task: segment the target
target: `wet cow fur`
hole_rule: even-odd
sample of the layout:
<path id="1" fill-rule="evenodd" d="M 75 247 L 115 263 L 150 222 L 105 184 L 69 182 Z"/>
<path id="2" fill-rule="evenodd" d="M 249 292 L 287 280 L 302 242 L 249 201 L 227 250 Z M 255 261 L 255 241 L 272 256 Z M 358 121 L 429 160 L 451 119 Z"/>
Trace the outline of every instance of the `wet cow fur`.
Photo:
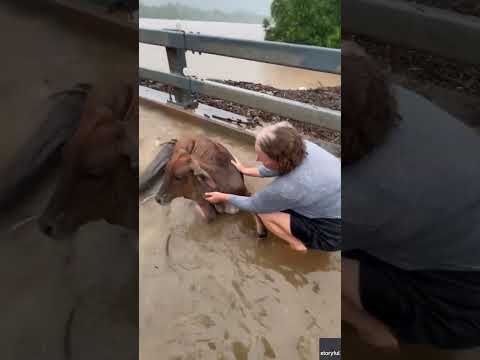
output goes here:
<path id="1" fill-rule="evenodd" d="M 161 172 L 160 185 L 155 198 L 159 204 L 164 205 L 168 204 L 175 198 L 182 197 L 195 201 L 201 210 L 208 222 L 212 221 L 216 218 L 218 213 L 226 213 L 233 214 L 238 212 L 237 208 L 227 203 L 211 205 L 205 198 L 205 192 L 216 191 L 245 196 L 251 195 L 245 185 L 243 176 L 231 162 L 234 158 L 224 146 L 204 136 L 193 136 L 177 140 L 173 140 L 166 144 L 160 153 L 161 157 L 156 159 L 146 171 L 148 179 L 144 175 L 140 181 L 141 185 L 145 183 L 156 174 Z M 260 220 L 255 216 L 258 234 L 264 236 L 266 231 Z M 155 171 L 150 170 L 155 167 Z"/>

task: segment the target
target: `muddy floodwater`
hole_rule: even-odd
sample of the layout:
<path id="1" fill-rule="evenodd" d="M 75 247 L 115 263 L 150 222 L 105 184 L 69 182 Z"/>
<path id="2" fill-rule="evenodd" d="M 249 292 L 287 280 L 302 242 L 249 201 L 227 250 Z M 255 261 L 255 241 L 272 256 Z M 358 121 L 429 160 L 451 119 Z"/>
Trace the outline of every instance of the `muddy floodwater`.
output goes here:
<path id="1" fill-rule="evenodd" d="M 214 55 L 187 52 L 187 74 L 205 78 L 254 82 L 272 86 L 283 89 L 297 89 L 302 87 L 309 88 L 323 86 L 339 86 L 341 81 L 339 75 L 311 71 L 269 64 Z M 252 40 L 264 40 L 264 31 L 261 24 L 246 24 L 176 20 L 154 19 L 140 19 L 140 25 L 145 28 L 162 29 L 179 29 L 189 32 L 199 32 L 203 34 Z M 162 71 L 168 71 L 168 63 L 165 48 L 146 44 L 139 44 L 139 62 L 141 67 Z"/>
<path id="2" fill-rule="evenodd" d="M 279 239 L 270 235 L 267 239 L 256 239 L 253 219 L 247 214 L 221 216 L 213 224 L 208 224 L 195 212 L 193 202 L 185 199 L 175 199 L 169 206 L 160 206 L 153 200 L 145 202 L 140 206 L 140 352 L 142 360 L 167 359 L 219 359 L 246 360 L 267 359 L 318 360 L 318 337 L 340 337 L 340 254 L 311 251 L 306 254 L 297 254 Z M 216 128 L 202 128 L 192 119 L 141 100 L 140 113 L 140 166 L 141 172 L 153 158 L 163 142 L 189 134 L 203 134 L 223 144 L 244 163 L 254 165 L 253 143 Z M 251 191 L 257 191 L 267 184 L 267 180 L 247 178 L 247 185 Z"/>

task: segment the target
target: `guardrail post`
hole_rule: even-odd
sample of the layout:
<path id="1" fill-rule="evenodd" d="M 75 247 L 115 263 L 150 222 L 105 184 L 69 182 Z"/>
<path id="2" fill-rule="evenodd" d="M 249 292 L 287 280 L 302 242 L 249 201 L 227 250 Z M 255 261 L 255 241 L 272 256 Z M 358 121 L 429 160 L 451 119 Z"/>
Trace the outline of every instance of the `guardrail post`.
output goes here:
<path id="1" fill-rule="evenodd" d="M 173 87 L 176 101 L 168 101 L 173 104 L 185 107 L 195 107 L 199 104 L 193 98 L 193 93 L 205 95 L 241 104 L 268 112 L 331 129 L 337 131 L 341 131 L 341 112 L 278 97 L 206 80 L 201 80 L 183 75 L 186 64 L 185 52 L 188 51 L 211 54 L 255 61 L 336 74 L 341 74 L 341 53 L 340 49 L 334 49 L 303 45 L 226 38 L 215 36 L 190 33 L 176 29 L 148 29 L 140 27 L 140 42 L 155 45 L 164 46 L 167 52 L 170 72 L 161 72 L 142 68 L 138 69 L 141 78 L 154 80 Z"/>
<path id="2" fill-rule="evenodd" d="M 170 72 L 184 76 L 184 69 L 187 65 L 186 62 L 185 49 L 179 48 L 166 47 L 167 54 Z M 191 91 L 178 88 L 174 88 L 173 93 L 175 97 L 175 101 L 174 104 L 179 105 L 185 108 L 194 108 L 198 106 L 191 93 Z"/>

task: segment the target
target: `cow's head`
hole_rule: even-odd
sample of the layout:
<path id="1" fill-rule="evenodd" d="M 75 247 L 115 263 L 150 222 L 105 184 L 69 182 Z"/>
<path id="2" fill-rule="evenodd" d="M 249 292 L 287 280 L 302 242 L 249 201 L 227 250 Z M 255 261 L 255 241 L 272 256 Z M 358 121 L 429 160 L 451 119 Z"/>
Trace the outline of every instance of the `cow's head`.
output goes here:
<path id="1" fill-rule="evenodd" d="M 161 185 L 155 197 L 157 202 L 162 205 L 166 205 L 176 198 L 182 197 L 196 201 L 201 201 L 204 197 L 204 193 L 208 191 L 212 191 L 216 189 L 217 185 L 215 181 L 209 173 L 207 167 L 199 161 L 193 157 L 191 153 L 194 146 L 194 140 L 186 144 L 177 143 L 176 147 L 173 152 L 172 156 L 166 166 L 164 174 L 161 180 Z"/>
<path id="2" fill-rule="evenodd" d="M 73 233 L 82 225 L 91 221 L 103 219 L 116 223 L 112 216 L 119 197 L 123 196 L 114 184 L 120 178 L 132 170 L 132 166 L 137 160 L 137 155 L 132 149 L 131 138 L 127 132 L 129 120 L 135 119 L 136 105 L 135 93 L 131 87 L 125 86 L 118 94 L 112 97 L 110 101 L 100 101 L 95 92 L 90 93 L 87 98 L 78 128 L 74 135 L 65 145 L 63 149 L 60 173 L 57 185 L 45 211 L 39 220 L 39 224 L 42 231 L 49 236 L 56 238 L 67 236 Z"/>

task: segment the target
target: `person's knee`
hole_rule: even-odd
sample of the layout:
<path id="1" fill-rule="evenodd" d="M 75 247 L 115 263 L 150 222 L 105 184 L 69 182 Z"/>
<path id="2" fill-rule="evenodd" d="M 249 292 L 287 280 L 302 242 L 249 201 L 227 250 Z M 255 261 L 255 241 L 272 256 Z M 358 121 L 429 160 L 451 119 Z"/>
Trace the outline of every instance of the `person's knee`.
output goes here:
<path id="1" fill-rule="evenodd" d="M 265 225 L 269 224 L 274 223 L 274 218 L 275 218 L 273 213 L 259 213 L 257 214 Z"/>
<path id="2" fill-rule="evenodd" d="M 349 259 L 342 259 L 342 268 L 341 287 L 342 297 L 348 300 L 352 304 L 360 308 L 363 308 L 361 304 L 360 296 L 359 281 L 359 262 L 355 260 Z"/>

